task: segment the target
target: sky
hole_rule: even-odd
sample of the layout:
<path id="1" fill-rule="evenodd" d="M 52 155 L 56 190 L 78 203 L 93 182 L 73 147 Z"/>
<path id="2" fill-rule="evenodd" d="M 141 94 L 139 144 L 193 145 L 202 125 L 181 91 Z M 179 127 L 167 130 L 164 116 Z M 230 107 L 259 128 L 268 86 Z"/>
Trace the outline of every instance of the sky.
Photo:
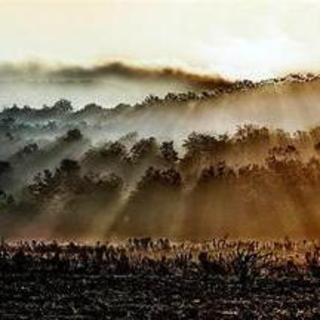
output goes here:
<path id="1" fill-rule="evenodd" d="M 279 76 L 291 72 L 318 72 L 320 68 L 320 2 L 315 0 L 233 0 L 189 1 L 134 0 L 120 1 L 109 0 L 103 1 L 87 0 L 0 0 L 0 37 L 1 43 L 0 62 L 19 62 L 34 61 L 51 64 L 73 64 L 85 66 L 116 60 L 124 60 L 138 64 L 174 66 L 206 73 L 211 73 L 234 79 L 250 78 L 254 80 Z"/>

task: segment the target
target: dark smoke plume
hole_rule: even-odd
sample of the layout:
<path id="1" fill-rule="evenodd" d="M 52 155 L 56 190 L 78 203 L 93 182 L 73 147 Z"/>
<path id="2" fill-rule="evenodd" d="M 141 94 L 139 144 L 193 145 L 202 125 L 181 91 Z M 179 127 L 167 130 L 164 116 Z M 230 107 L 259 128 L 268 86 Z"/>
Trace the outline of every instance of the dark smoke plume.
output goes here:
<path id="1" fill-rule="evenodd" d="M 75 66 L 50 66 L 39 63 L 28 63 L 16 64 L 8 63 L 0 65 L 0 80 L 13 79 L 19 78 L 26 79 L 30 78 L 35 79 L 44 78 L 50 81 L 92 81 L 108 77 L 118 77 L 130 79 L 145 80 L 150 79 L 167 81 L 170 80 L 184 83 L 194 88 L 212 89 L 218 86 L 229 86 L 231 82 L 217 75 L 212 75 L 200 74 L 179 68 L 167 66 L 162 67 L 140 66 L 121 61 L 113 61 L 86 67 L 74 65 Z"/>

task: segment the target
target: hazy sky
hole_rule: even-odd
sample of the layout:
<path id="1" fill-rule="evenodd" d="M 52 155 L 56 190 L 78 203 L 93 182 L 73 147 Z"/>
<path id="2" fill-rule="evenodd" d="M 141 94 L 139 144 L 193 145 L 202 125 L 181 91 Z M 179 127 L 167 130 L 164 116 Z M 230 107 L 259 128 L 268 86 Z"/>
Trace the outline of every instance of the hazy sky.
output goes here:
<path id="1" fill-rule="evenodd" d="M 320 0 L 234 0 L 188 1 L 135 0 L 119 1 L 109 0 L 103 1 L 85 0 L 0 0 L 0 61 L 16 61 L 39 60 L 52 63 L 57 62 L 87 65 L 113 59 L 127 59 L 136 63 L 172 65 L 199 70 L 207 73 L 211 72 L 234 78 L 251 78 L 255 79 L 274 76 L 293 71 L 320 71 Z"/>

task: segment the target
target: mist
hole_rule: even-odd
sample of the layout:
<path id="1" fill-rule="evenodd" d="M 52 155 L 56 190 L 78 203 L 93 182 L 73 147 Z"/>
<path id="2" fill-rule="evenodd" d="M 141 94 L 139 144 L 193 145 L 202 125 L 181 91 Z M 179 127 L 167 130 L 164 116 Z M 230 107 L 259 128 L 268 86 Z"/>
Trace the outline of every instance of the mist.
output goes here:
<path id="1" fill-rule="evenodd" d="M 229 85 L 231 82 L 214 75 L 199 74 L 186 70 L 168 67 L 156 67 L 140 65 L 134 65 L 121 61 L 115 61 L 86 67 L 74 65 L 49 65 L 29 62 L 22 64 L 9 63 L 0 65 L 0 89 L 3 93 L 0 98 L 0 107 L 10 107 L 15 104 L 22 106 L 26 105 L 39 108 L 45 105 L 51 105 L 60 98 L 70 99 L 78 110 L 91 102 L 109 108 L 113 107 L 120 103 L 134 103 L 142 100 L 149 95 L 164 97 L 169 91 L 178 93 L 192 91 L 199 92 L 203 90 L 213 89 L 218 86 Z"/>
<path id="2" fill-rule="evenodd" d="M 13 238 L 26 238 L 30 235 L 40 238 L 83 239 L 153 235 L 185 239 L 198 239 L 212 236 L 242 238 L 275 238 L 287 235 L 294 237 L 316 237 L 320 231 L 317 221 L 319 204 L 314 192 L 319 186 L 319 83 L 319 76 L 293 74 L 285 77 L 257 82 L 245 81 L 216 84 L 214 89 L 197 92 L 169 93 L 163 97 L 149 96 L 139 103 L 118 105 L 108 109 L 93 103 L 78 110 L 67 100 L 59 100 L 51 106 L 39 109 L 12 107 L 0 112 L 0 134 L 2 145 L 0 173 L 2 224 L 1 233 Z"/>

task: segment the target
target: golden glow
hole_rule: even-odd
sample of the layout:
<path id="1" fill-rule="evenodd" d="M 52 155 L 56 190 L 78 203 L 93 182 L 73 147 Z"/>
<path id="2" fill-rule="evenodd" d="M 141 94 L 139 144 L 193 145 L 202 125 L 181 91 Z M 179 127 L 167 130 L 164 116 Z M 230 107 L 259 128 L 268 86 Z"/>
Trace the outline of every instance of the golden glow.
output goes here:
<path id="1" fill-rule="evenodd" d="M 0 0 L 0 36 L 1 42 L 0 61 L 42 60 L 48 62 L 55 62 L 89 64 L 102 60 L 127 59 L 138 62 L 185 67 L 208 72 L 212 72 L 235 78 L 249 78 L 256 79 L 272 77 L 293 71 L 319 71 L 320 43 L 318 39 L 320 27 L 320 2 L 313 0 L 277 0 L 234 0 L 190 1 L 132 0 L 122 1 L 108 0 L 104 1 L 50 0 Z"/>

